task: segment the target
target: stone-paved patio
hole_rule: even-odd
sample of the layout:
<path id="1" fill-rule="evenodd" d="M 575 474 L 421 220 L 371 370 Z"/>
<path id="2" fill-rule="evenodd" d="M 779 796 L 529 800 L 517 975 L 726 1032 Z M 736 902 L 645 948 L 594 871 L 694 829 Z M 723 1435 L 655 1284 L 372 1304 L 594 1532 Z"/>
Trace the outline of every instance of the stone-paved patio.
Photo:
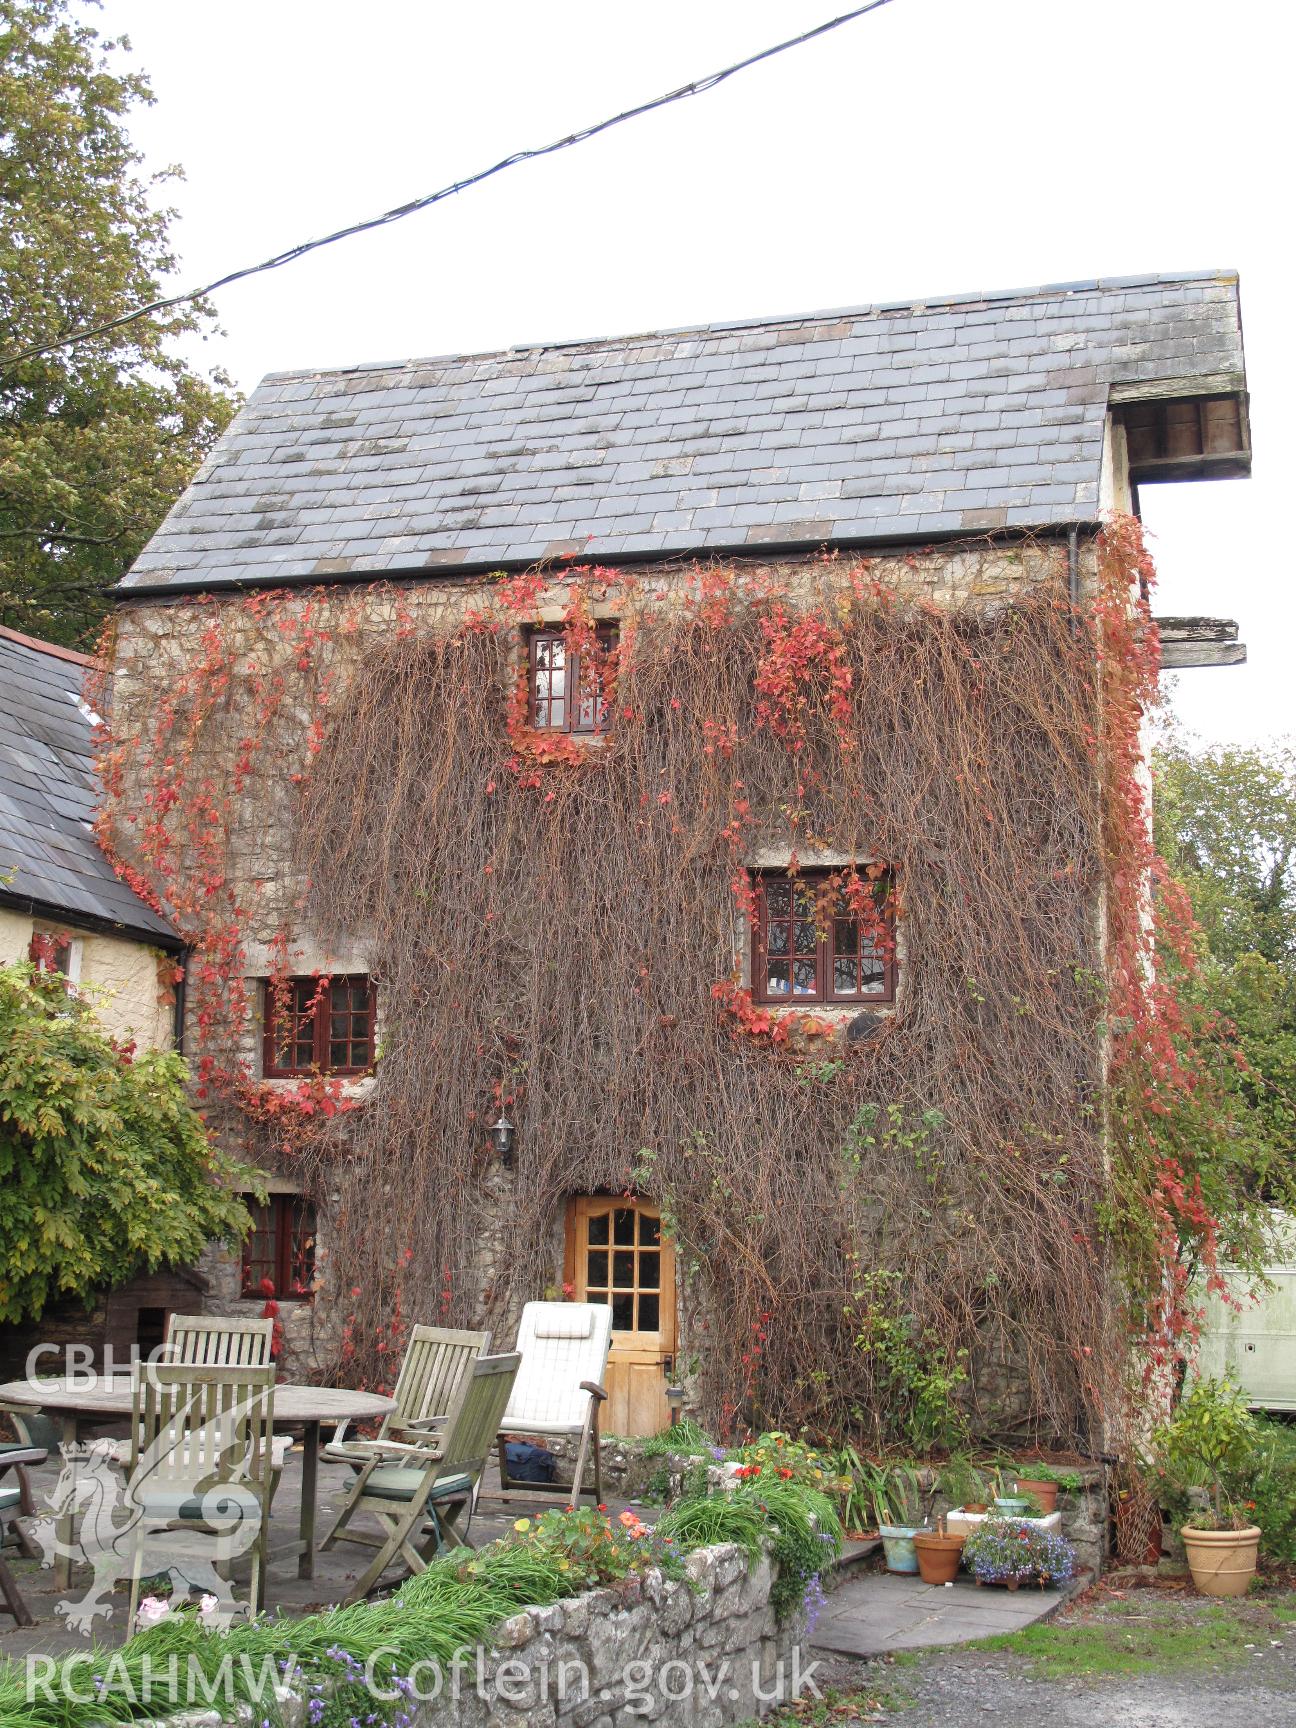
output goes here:
<path id="1" fill-rule="evenodd" d="M 1084 1574 L 1064 1590 L 982 1588 L 963 1574 L 950 1586 L 926 1586 L 919 1577 L 857 1571 L 829 1596 L 810 1639 L 813 1650 L 860 1658 L 881 1656 L 898 1651 L 965 1643 L 991 1635 L 1015 1632 L 1050 1617 L 1090 1581 Z"/>

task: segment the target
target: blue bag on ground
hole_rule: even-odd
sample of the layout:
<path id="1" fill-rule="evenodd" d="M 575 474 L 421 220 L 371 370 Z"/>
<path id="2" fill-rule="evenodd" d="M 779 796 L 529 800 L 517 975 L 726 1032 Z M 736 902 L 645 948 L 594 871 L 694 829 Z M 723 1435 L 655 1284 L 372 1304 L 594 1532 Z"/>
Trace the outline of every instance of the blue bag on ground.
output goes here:
<path id="1" fill-rule="evenodd" d="M 556 1458 L 545 1448 L 522 1442 L 507 1442 L 505 1447 L 506 1465 L 509 1478 L 514 1481 L 547 1483 L 554 1481 L 556 1470 Z"/>

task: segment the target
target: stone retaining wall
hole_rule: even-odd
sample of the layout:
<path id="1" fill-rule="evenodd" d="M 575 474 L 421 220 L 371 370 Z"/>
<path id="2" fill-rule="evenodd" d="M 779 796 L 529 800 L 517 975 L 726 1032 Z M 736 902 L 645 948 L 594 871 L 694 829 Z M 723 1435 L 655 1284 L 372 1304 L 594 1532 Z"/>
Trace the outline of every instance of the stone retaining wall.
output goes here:
<path id="1" fill-rule="evenodd" d="M 805 1666 L 803 1618 L 798 1614 L 779 1627 L 769 1600 L 774 1573 L 768 1556 L 752 1564 L 736 1545 L 697 1550 L 685 1560 L 689 1582 L 669 1581 L 650 1573 L 636 1602 L 606 1588 L 555 1605 L 525 1609 L 502 1625 L 455 1698 L 421 1704 L 413 1717 L 414 1728 L 626 1728 L 646 1721 L 688 1728 L 719 1728 L 763 1715 L 792 1696 Z"/>
<path id="2" fill-rule="evenodd" d="M 796 1695 L 814 1667 L 807 1659 L 805 1617 L 798 1609 L 780 1625 L 769 1600 L 776 1573 L 767 1554 L 753 1563 L 740 1547 L 728 1543 L 694 1551 L 684 1561 L 688 1581 L 666 1580 L 656 1570 L 647 1574 L 632 1596 L 606 1587 L 549 1606 L 524 1608 L 497 1628 L 490 1645 L 464 1654 L 456 1676 L 415 1671 L 412 1693 L 398 1705 L 410 1728 L 628 1728 L 648 1721 L 669 1728 L 722 1728 L 761 1717 Z M 311 1728 L 305 1701 L 286 1689 L 277 1689 L 284 1728 Z M 241 1710 L 241 1728 L 259 1728 L 260 1711 Z M 191 1728 L 197 1719 L 186 1716 L 155 1728 Z M 220 1720 L 213 1711 L 200 1719 L 214 1728 Z"/>

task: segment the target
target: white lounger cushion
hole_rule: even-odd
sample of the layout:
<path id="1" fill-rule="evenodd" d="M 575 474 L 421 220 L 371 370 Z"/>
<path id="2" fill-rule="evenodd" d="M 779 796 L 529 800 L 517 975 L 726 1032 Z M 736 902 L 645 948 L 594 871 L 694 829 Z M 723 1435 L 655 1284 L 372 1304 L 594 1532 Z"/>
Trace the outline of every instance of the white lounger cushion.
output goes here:
<path id="1" fill-rule="evenodd" d="M 607 1304 L 532 1302 L 524 1307 L 516 1347 L 523 1360 L 500 1428 L 504 1433 L 561 1435 L 582 1432 L 588 1418 L 591 1394 L 581 1389 L 581 1381 L 603 1383 L 610 1345 L 611 1309 Z"/>

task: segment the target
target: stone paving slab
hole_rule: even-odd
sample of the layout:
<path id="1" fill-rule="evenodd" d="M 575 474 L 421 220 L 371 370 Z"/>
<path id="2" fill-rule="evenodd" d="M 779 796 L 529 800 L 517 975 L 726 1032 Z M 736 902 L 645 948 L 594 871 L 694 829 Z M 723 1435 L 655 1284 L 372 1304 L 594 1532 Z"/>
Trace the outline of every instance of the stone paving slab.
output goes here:
<path id="1" fill-rule="evenodd" d="M 849 1580 L 830 1596 L 810 1640 L 814 1648 L 858 1657 L 875 1656 L 891 1651 L 965 1643 L 988 1636 L 1014 1632 L 1050 1617 L 1087 1582 L 1087 1575 L 1062 1591 L 1024 1588 L 1016 1591 L 979 1586 L 965 1577 L 948 1586 L 926 1586 L 917 1578 L 887 1574 L 874 1574 Z"/>

